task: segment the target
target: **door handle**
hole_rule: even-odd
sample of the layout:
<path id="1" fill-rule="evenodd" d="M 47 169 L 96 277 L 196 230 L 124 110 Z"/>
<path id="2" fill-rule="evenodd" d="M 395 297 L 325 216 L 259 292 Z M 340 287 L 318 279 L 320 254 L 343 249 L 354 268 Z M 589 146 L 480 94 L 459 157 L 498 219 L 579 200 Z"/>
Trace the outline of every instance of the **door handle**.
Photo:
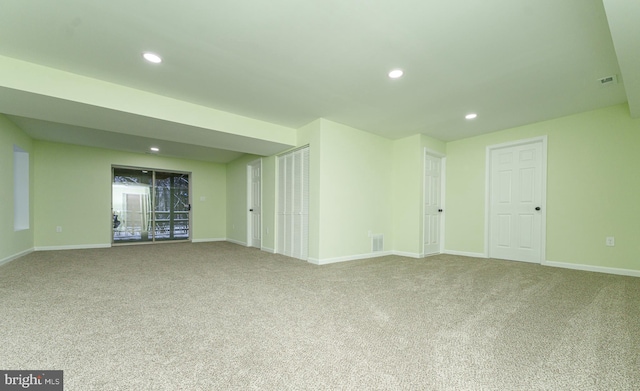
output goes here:
<path id="1" fill-rule="evenodd" d="M 536 212 L 537 211 L 540 211 L 541 209 L 541 207 L 535 207 Z"/>
<path id="2" fill-rule="evenodd" d="M 253 212 L 253 209 L 249 209 L 250 212 Z"/>
<path id="3" fill-rule="evenodd" d="M 438 209 L 438 212 L 443 212 L 443 209 Z"/>

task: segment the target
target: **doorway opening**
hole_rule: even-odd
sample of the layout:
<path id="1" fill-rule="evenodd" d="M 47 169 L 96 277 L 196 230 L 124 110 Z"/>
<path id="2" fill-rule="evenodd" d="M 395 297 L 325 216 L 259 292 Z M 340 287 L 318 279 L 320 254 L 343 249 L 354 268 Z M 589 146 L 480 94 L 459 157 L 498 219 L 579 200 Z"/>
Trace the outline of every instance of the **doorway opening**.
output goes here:
<path id="1" fill-rule="evenodd" d="M 121 167 L 112 167 L 112 243 L 116 244 L 135 243 L 148 243 L 162 241 L 188 241 L 191 237 L 190 173 L 153 170 L 149 169 Z"/>

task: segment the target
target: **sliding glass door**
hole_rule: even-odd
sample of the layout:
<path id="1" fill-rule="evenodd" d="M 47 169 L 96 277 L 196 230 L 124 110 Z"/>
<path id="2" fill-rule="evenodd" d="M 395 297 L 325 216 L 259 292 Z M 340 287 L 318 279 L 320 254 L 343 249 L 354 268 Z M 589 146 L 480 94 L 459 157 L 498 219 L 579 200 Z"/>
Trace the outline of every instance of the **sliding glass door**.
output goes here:
<path id="1" fill-rule="evenodd" d="M 135 243 L 159 241 L 186 240 L 190 239 L 190 214 L 189 173 L 184 173 L 113 167 L 112 197 L 112 215 L 113 243 Z"/>
<path id="2" fill-rule="evenodd" d="M 153 219 L 155 224 L 154 233 L 155 240 L 182 240 L 189 239 L 190 215 L 189 186 L 189 175 L 182 173 L 155 172 L 155 178 L 154 182 L 155 188 L 154 194 L 155 204 Z"/>

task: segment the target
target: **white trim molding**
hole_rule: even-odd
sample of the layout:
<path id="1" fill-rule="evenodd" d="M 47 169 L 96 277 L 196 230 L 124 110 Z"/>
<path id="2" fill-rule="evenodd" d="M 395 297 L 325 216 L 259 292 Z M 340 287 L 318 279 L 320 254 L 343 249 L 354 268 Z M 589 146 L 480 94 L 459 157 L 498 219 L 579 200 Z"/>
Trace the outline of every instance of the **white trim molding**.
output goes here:
<path id="1" fill-rule="evenodd" d="M 343 262 L 366 259 L 380 257 L 384 256 L 393 255 L 393 251 L 384 251 L 380 252 L 369 253 L 349 256 L 322 259 L 318 259 L 309 257 L 307 260 L 310 263 L 318 265 L 322 265 Z"/>
<path id="2" fill-rule="evenodd" d="M 34 251 L 34 248 L 31 248 L 5 258 L 0 260 L 0 266 L 4 265 L 10 262 L 26 255 Z"/>
<path id="3" fill-rule="evenodd" d="M 204 238 L 200 239 L 192 239 L 192 243 L 196 243 L 213 242 L 218 242 L 227 241 L 227 238 Z"/>
<path id="4" fill-rule="evenodd" d="M 229 238 L 227 238 L 226 241 L 232 243 L 243 246 L 248 247 L 248 244 L 245 242 L 244 242 L 237 240 Z"/>
<path id="5" fill-rule="evenodd" d="M 51 246 L 42 246 L 33 248 L 36 251 L 50 251 L 65 250 L 88 249 L 106 248 L 110 248 L 113 246 L 109 243 L 107 244 L 97 244 L 77 245 L 73 245 Z"/>
<path id="6" fill-rule="evenodd" d="M 391 251 L 392 256 L 393 255 L 411 258 L 415 258 L 417 259 L 426 257 L 424 256 L 426 255 L 422 254 L 409 252 L 399 251 Z M 426 256 L 433 255 L 431 254 L 430 254 Z"/>
<path id="7" fill-rule="evenodd" d="M 627 276 L 640 277 L 640 270 L 624 269 L 590 265 L 569 263 L 562 262 L 548 261 L 543 261 L 541 265 L 547 266 L 586 271 Z"/>
<path id="8" fill-rule="evenodd" d="M 277 253 L 276 252 L 276 250 L 271 248 L 265 247 L 261 247 L 261 251 L 263 251 L 273 254 Z"/>
<path id="9" fill-rule="evenodd" d="M 454 255 L 470 257 L 479 258 L 488 258 L 487 254 L 470 252 L 459 251 L 451 250 L 444 250 L 443 253 L 444 254 Z"/>

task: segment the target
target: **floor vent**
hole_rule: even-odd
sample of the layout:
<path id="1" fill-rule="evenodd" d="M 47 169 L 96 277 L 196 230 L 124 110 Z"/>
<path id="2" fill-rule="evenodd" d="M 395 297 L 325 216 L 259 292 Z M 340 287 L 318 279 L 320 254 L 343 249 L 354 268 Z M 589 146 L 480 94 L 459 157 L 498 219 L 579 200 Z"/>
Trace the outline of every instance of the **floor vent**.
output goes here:
<path id="1" fill-rule="evenodd" d="M 384 235 L 382 234 L 375 234 L 377 235 L 372 235 L 372 252 L 378 252 L 383 251 L 384 247 Z"/>

